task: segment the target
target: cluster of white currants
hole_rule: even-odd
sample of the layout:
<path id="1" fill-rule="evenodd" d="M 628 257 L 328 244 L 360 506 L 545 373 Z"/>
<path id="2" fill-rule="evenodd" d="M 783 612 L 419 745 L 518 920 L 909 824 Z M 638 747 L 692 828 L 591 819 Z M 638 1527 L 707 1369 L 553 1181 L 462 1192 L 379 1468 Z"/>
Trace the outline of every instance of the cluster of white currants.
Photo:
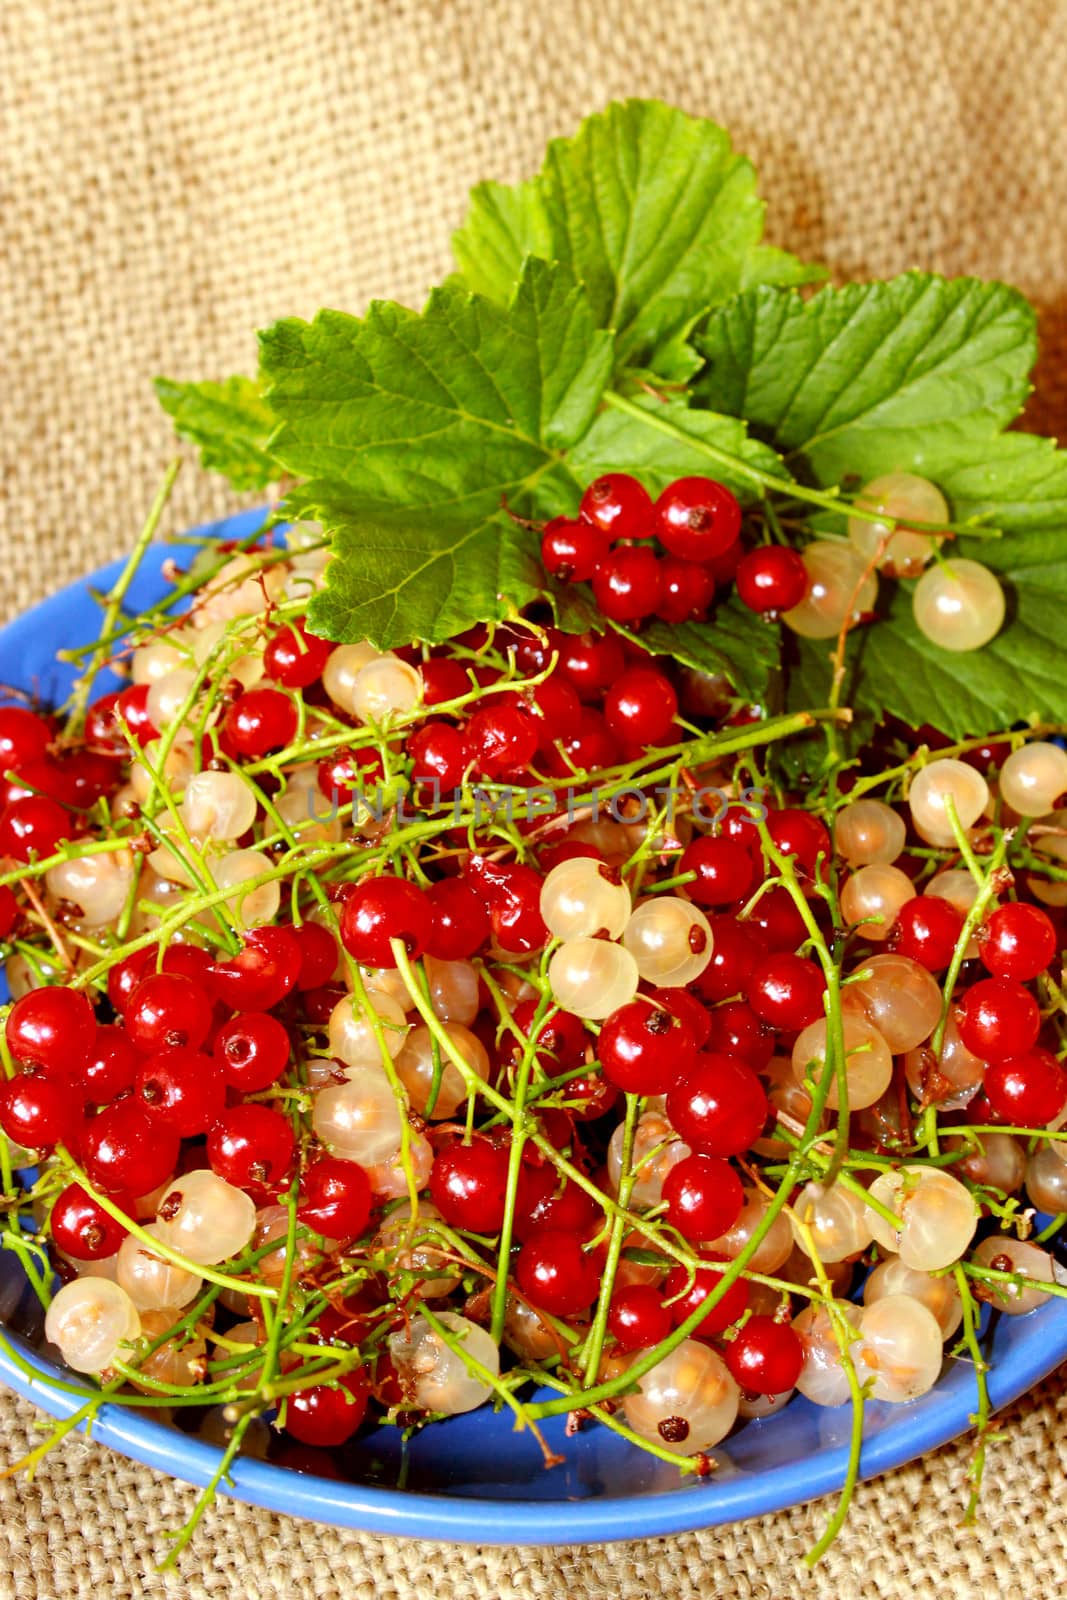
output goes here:
<path id="1" fill-rule="evenodd" d="M 999 581 L 985 565 L 966 558 L 937 556 L 942 539 L 912 524 L 942 525 L 949 521 L 949 509 L 939 489 L 927 480 L 907 472 L 894 472 L 870 481 L 861 492 L 856 504 L 887 519 L 853 516 L 848 519 L 848 543 L 825 539 L 808 544 L 800 553 L 809 576 L 809 590 L 802 601 L 782 616 L 785 624 L 802 637 L 821 639 L 835 637 L 850 617 L 857 620 L 873 611 L 878 591 L 878 571 L 889 578 L 918 578 L 912 597 L 914 619 L 921 633 L 942 649 L 959 653 L 977 649 L 995 636 L 1005 619 L 1005 596 Z"/>
<path id="2" fill-rule="evenodd" d="M 550 960 L 548 975 L 555 1001 L 562 1009 L 585 1019 L 603 1020 L 635 997 L 641 979 L 661 988 L 685 987 L 696 980 L 712 960 L 713 934 L 706 916 L 691 902 L 673 894 L 652 895 L 633 906 L 630 891 L 613 869 L 592 858 L 578 857 L 560 863 L 547 874 L 540 895 L 540 914 L 550 934 L 562 942 Z"/>

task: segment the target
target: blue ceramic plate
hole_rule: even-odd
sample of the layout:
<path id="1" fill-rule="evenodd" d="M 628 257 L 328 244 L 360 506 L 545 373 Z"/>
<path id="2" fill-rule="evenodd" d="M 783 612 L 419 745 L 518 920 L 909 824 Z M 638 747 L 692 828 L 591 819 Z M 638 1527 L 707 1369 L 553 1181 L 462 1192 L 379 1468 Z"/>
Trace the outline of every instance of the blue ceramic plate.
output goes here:
<path id="1" fill-rule="evenodd" d="M 552 1419 L 545 1432 L 566 1462 L 546 1472 L 536 1442 L 512 1429 L 510 1415 L 483 1410 L 427 1429 L 404 1450 L 397 1430 L 384 1428 L 352 1442 L 336 1459 L 303 1451 L 300 1472 L 269 1460 L 239 1459 L 229 1493 L 246 1502 L 318 1521 L 370 1531 L 485 1544 L 562 1544 L 661 1536 L 738 1520 L 779 1509 L 839 1488 L 847 1470 L 850 1407 L 826 1411 L 798 1398 L 776 1417 L 745 1425 L 714 1451 L 720 1469 L 707 1481 L 688 1480 L 596 1425 L 566 1440 L 561 1419 Z M 58 594 L 0 631 L 0 682 L 36 691 L 50 701 L 64 696 L 71 673 L 54 662 L 55 649 L 89 641 L 98 632 L 99 614 L 89 588 L 106 589 L 121 570 L 119 562 Z M 937 1389 L 909 1406 L 868 1405 L 861 1468 L 864 1476 L 876 1475 L 913 1459 L 967 1431 L 976 1399 L 971 1367 L 960 1361 L 949 1364 Z M 1067 1360 L 1067 1301 L 1054 1300 L 1025 1318 L 999 1318 L 989 1341 L 992 1403 L 1001 1408 Z M 219 1449 L 143 1413 L 105 1405 L 94 1427 L 94 1438 L 139 1461 L 202 1487 L 217 1469 Z M 0 1259 L 0 1315 L 21 1352 L 45 1378 L 62 1372 L 32 1352 L 40 1316 L 10 1257 Z M 56 1417 L 69 1417 L 80 1402 L 25 1375 L 6 1353 L 0 1351 L 0 1379 Z M 164 594 L 161 566 L 168 556 L 188 565 L 189 546 L 154 546 L 131 591 L 130 604 L 142 607 Z M 252 532 L 262 514 L 255 511 L 199 531 L 229 540 Z"/>

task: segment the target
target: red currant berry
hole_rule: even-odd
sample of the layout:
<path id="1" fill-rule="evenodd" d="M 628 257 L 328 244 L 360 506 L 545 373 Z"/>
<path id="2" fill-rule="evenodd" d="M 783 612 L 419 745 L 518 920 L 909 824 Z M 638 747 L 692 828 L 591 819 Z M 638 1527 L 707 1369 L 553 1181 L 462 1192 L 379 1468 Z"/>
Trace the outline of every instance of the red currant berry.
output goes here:
<path id="1" fill-rule="evenodd" d="M 528 711 L 504 704 L 486 706 L 472 715 L 465 729 L 466 761 L 470 761 L 480 775 L 490 778 L 502 778 L 524 768 L 534 759 L 539 743 L 539 732 L 536 721 Z"/>
<path id="2" fill-rule="evenodd" d="M 187 1047 L 195 1051 L 207 1038 L 213 1019 L 213 1005 L 202 987 L 188 977 L 163 972 L 144 978 L 134 991 L 125 1012 L 127 1034 L 137 1050 L 146 1056 L 167 1048 Z"/>
<path id="3" fill-rule="evenodd" d="M 226 1181 L 241 1189 L 277 1189 L 291 1166 L 296 1141 L 290 1123 L 282 1113 L 268 1106 L 254 1103 L 247 1103 L 229 1108 L 214 1121 L 207 1138 L 207 1155 L 212 1169 Z"/>
<path id="4" fill-rule="evenodd" d="M 208 1056 L 192 1048 L 174 1047 L 163 1049 L 152 1055 L 140 1066 L 135 1081 L 135 1094 L 153 1118 L 173 1129 L 182 1138 L 206 1132 L 223 1110 L 225 1102 L 225 1084 L 217 1063 Z"/>
<path id="5" fill-rule="evenodd" d="M 598 609 L 605 618 L 619 622 L 637 622 L 657 611 L 662 603 L 663 591 L 663 577 L 657 557 L 647 547 L 621 547 L 611 552 L 597 567 L 592 580 L 593 593 Z"/>
<path id="6" fill-rule="evenodd" d="M 653 530 L 650 525 L 652 510 L 652 499 L 637 479 L 627 474 L 610 472 L 594 480 L 584 492 L 580 505 L 580 516 L 612 540 L 651 538 Z"/>
<path id="7" fill-rule="evenodd" d="M 891 937 L 892 948 L 900 954 L 914 960 L 931 972 L 938 972 L 947 968 L 952 959 L 965 921 L 958 908 L 945 899 L 931 895 L 918 895 L 900 908 Z"/>
<path id="8" fill-rule="evenodd" d="M 426 944 L 427 953 L 440 960 L 451 961 L 466 959 L 478 951 L 490 934 L 490 921 L 484 903 L 463 879 L 447 878 L 431 886 L 426 892 L 433 920 Z"/>
<path id="9" fill-rule="evenodd" d="M 667 1096 L 667 1117 L 679 1136 L 699 1153 L 723 1157 L 744 1154 L 760 1135 L 768 1114 L 767 1098 L 759 1079 L 749 1065 L 733 1056 L 715 1052 L 700 1054 Z"/>
<path id="10" fill-rule="evenodd" d="M 516 1277 L 523 1294 L 537 1307 L 562 1318 L 577 1316 L 586 1311 L 598 1295 L 599 1271 L 593 1256 L 583 1251 L 580 1240 L 572 1233 L 556 1229 L 543 1229 L 531 1235 L 519 1252 L 516 1267 Z"/>
<path id="11" fill-rule="evenodd" d="M 742 1181 L 724 1159 L 693 1153 L 673 1167 L 663 1182 L 662 1197 L 666 1207 L 666 1220 L 688 1240 L 699 1243 L 717 1239 L 734 1225 L 741 1213 L 745 1203 Z"/>
<path id="12" fill-rule="evenodd" d="M 576 1184 L 565 1180 L 558 1186 L 556 1169 L 548 1162 L 541 1166 L 534 1166 L 524 1162 L 518 1182 L 514 1222 L 514 1237 L 523 1243 L 546 1230 L 571 1234 L 583 1240 L 600 1228 L 604 1215 L 593 1198 Z"/>
<path id="13" fill-rule="evenodd" d="M 268 1011 L 281 1002 L 293 989 L 300 977 L 301 944 L 293 928 L 285 924 L 257 928 L 246 934 L 243 948 L 237 955 L 225 961 L 211 964 L 206 974 L 206 984 L 212 996 L 233 1009 L 247 1011 Z"/>
<path id="14" fill-rule="evenodd" d="M 772 951 L 793 951 L 808 938 L 806 925 L 788 890 L 782 885 L 777 885 L 759 898 L 746 920 L 752 933 L 761 940 L 765 948 Z"/>
<path id="15" fill-rule="evenodd" d="M 695 1041 L 689 1029 L 667 1010 L 658 1008 L 642 995 L 614 1012 L 605 1020 L 599 1037 L 598 1052 L 605 1078 L 619 1090 L 642 1095 L 657 1095 L 666 1093 L 697 1057 Z"/>
<path id="16" fill-rule="evenodd" d="M 605 696 L 604 715 L 609 731 L 618 739 L 637 746 L 655 745 L 667 742 L 673 729 L 678 709 L 677 695 L 667 676 L 654 668 L 636 666 L 626 670 Z"/>
<path id="17" fill-rule="evenodd" d="M 83 992 L 58 986 L 33 990 L 18 999 L 8 1014 L 5 1030 L 8 1047 L 16 1059 L 37 1064 L 62 1077 L 77 1079 L 83 1071 L 96 1035 L 96 1021 L 91 1003 Z"/>
<path id="18" fill-rule="evenodd" d="M 777 1032 L 798 1032 L 824 1015 L 823 999 L 826 984 L 822 969 L 814 962 L 788 951 L 768 956 L 758 964 L 750 978 L 748 992 L 750 1004 L 758 1019 Z"/>
<path id="19" fill-rule="evenodd" d="M 81 1075 L 81 1081 L 91 1102 L 96 1105 L 105 1105 L 133 1086 L 140 1061 L 123 1028 L 113 1025 L 98 1026 Z"/>
<path id="20" fill-rule="evenodd" d="M 0 815 L 0 854 L 10 856 L 17 862 L 28 863 L 34 858 L 41 860 L 55 854 L 61 842 L 72 837 L 76 827 L 68 811 L 54 800 L 42 795 L 33 795 L 11 801 Z"/>
<path id="21" fill-rule="evenodd" d="M 418 784 L 436 784 L 441 791 L 450 792 L 462 782 L 469 758 L 463 735 L 452 725 L 443 721 L 431 721 L 422 725 L 407 741 L 407 750 L 412 760 L 411 777 Z"/>
<path id="22" fill-rule="evenodd" d="M 20 772 L 28 763 L 46 758 L 53 736 L 53 730 L 45 719 L 22 707 L 6 706 L 0 708 L 0 771 L 14 770 Z"/>
<path id="23" fill-rule="evenodd" d="M 108 1212 L 77 1183 L 71 1183 L 56 1197 L 50 1217 L 51 1232 L 57 1247 L 68 1256 L 76 1260 L 98 1260 L 115 1254 L 129 1230 Z M 119 1203 L 129 1216 L 133 1214 L 134 1201 L 132 1196 L 124 1196 Z"/>
<path id="24" fill-rule="evenodd" d="M 984 1061 L 989 1062 L 1024 1055 L 1036 1042 L 1040 1028 L 1040 1013 L 1036 1000 L 1021 984 L 1005 978 L 990 978 L 979 981 L 968 990 L 957 1012 L 957 1024 L 960 1037 L 967 1049 Z"/>
<path id="25" fill-rule="evenodd" d="M 263 655 L 264 673 L 270 680 L 290 689 L 306 688 L 320 680 L 327 661 L 335 646 L 330 642 L 309 633 L 302 623 L 298 622 L 279 629 L 266 644 Z"/>
<path id="26" fill-rule="evenodd" d="M 244 691 L 228 710 L 222 725 L 222 740 L 224 747 L 239 756 L 255 760 L 289 745 L 296 735 L 298 720 L 296 706 L 289 696 L 277 690 L 268 688 L 252 688 Z"/>
<path id="27" fill-rule="evenodd" d="M 560 517 L 548 523 L 543 533 L 541 543 L 541 561 L 547 572 L 563 582 L 589 581 L 598 563 L 608 554 L 609 541 L 606 533 L 592 522 L 585 520 L 571 520 Z"/>
<path id="28" fill-rule="evenodd" d="M 20 915 L 20 908 L 15 895 L 11 888 L 6 885 L 0 885 L 0 941 L 6 940 L 14 929 Z"/>
<path id="29" fill-rule="evenodd" d="M 673 1323 L 670 1310 L 664 1305 L 660 1295 L 652 1286 L 636 1285 L 618 1290 L 612 1299 L 608 1317 L 608 1329 L 621 1349 L 628 1352 L 653 1347 L 663 1342 L 670 1333 Z"/>
<path id="30" fill-rule="evenodd" d="M 151 721 L 147 708 L 149 684 L 130 686 L 119 694 L 115 706 L 115 715 L 122 751 L 128 749 L 127 740 L 121 736 L 123 723 L 130 738 L 134 744 L 142 747 L 159 738 L 160 732 Z"/>
<path id="31" fill-rule="evenodd" d="M 755 936 L 749 924 L 724 914 L 708 917 L 712 933 L 712 960 L 696 981 L 696 988 L 705 999 L 714 1003 L 739 995 L 745 991 L 749 977 L 763 954 L 764 946 Z"/>
<path id="32" fill-rule="evenodd" d="M 128 747 L 117 722 L 117 713 L 120 694 L 116 691 L 97 698 L 87 709 L 84 727 L 84 737 L 86 745 L 109 756 L 121 757 L 127 754 Z"/>
<path id="33" fill-rule="evenodd" d="M 473 857 L 468 864 L 467 872 L 472 881 L 483 883 L 490 905 L 490 924 L 493 937 L 501 949 L 513 953 L 525 953 L 542 948 L 548 942 L 548 931 L 540 914 L 540 897 L 543 880 L 535 870 L 523 864 L 490 864 Z"/>
<path id="34" fill-rule="evenodd" d="M 773 843 L 783 856 L 792 857 L 801 876 L 810 880 L 815 877 L 817 866 L 821 860 L 823 874 L 831 855 L 830 835 L 824 824 L 808 811 L 791 807 L 769 812 L 766 821 L 767 830 Z"/>
<path id="35" fill-rule="evenodd" d="M 774 1052 L 773 1035 L 759 1019 L 749 1003 L 742 1001 L 729 1001 L 715 1008 L 710 1013 L 711 1021 L 710 1044 L 713 1051 L 737 1057 L 757 1071 L 767 1065 Z"/>
<path id="36" fill-rule="evenodd" d="M 390 940 L 399 939 L 412 960 L 422 954 L 432 933 L 434 910 L 425 892 L 414 884 L 398 877 L 382 876 L 361 882 L 344 902 L 341 920 L 341 937 L 346 950 L 360 965 L 380 969 L 393 969 L 397 966 Z"/>
<path id="37" fill-rule="evenodd" d="M 792 1327 L 767 1315 L 754 1315 L 748 1319 L 735 1338 L 726 1343 L 724 1353 L 727 1367 L 741 1389 L 749 1394 L 778 1395 L 786 1393 L 794 1387 L 804 1363 L 804 1346 Z"/>
<path id="38" fill-rule="evenodd" d="M 367 1382 L 361 1374 L 349 1371 L 334 1384 L 313 1386 L 290 1394 L 285 1404 L 285 1427 L 287 1432 L 304 1444 L 320 1448 L 333 1448 L 344 1444 L 357 1430 L 365 1417 L 368 1400 Z M 316 1471 L 322 1470 L 316 1462 Z"/>
<path id="39" fill-rule="evenodd" d="M 298 1210 L 298 1221 L 329 1239 L 346 1240 L 359 1237 L 367 1227 L 372 1209 L 373 1197 L 368 1176 L 363 1168 L 352 1161 L 327 1156 L 321 1158 L 306 1170 L 302 1186 L 304 1198 Z"/>
<path id="40" fill-rule="evenodd" d="M 294 925 L 292 931 L 298 943 L 300 955 L 299 975 L 295 987 L 302 991 L 321 987 L 333 977 L 339 963 L 339 951 L 337 942 L 332 932 L 319 923 L 309 920 L 298 926 Z"/>
<path id="41" fill-rule="evenodd" d="M 576 691 L 571 684 L 558 675 L 547 679 L 532 690 L 527 698 L 530 709 L 538 725 L 539 740 L 542 747 L 551 748 L 561 729 L 575 726 L 581 714 L 581 705 Z"/>
<path id="42" fill-rule="evenodd" d="M 459 1229 L 480 1234 L 496 1234 L 504 1219 L 509 1158 L 507 1149 L 480 1138 L 469 1145 L 457 1144 L 441 1152 L 435 1160 L 430 1177 L 430 1195 L 445 1221 Z"/>
<path id="43" fill-rule="evenodd" d="M 1057 945 L 1056 930 L 1049 916 L 1040 907 L 1013 901 L 994 910 L 978 933 L 979 952 L 984 965 L 995 976 L 1026 982 L 1035 978 L 1046 969 L 1056 953 Z"/>
<path id="44" fill-rule="evenodd" d="M 59 1142 L 69 1146 L 77 1139 L 81 1125 L 81 1107 L 68 1084 L 35 1071 L 18 1074 L 0 1086 L 0 1126 L 9 1139 L 30 1149 L 47 1150 Z"/>
<path id="45" fill-rule="evenodd" d="M 613 764 L 616 757 L 616 748 L 602 715 L 588 707 L 583 707 L 577 727 L 567 731 L 560 731 L 552 747 L 545 752 L 544 765 L 552 776 L 564 778 L 577 774 L 596 773 Z"/>
<path id="46" fill-rule="evenodd" d="M 140 1196 L 149 1194 L 172 1176 L 178 1161 L 180 1138 L 177 1130 L 150 1114 L 141 1102 L 132 1097 L 119 1100 L 99 1113 L 86 1124 L 81 1141 L 84 1167 L 94 1187 L 110 1193 L 125 1192 Z"/>
<path id="47" fill-rule="evenodd" d="M 775 617 L 799 604 L 807 593 L 809 582 L 807 570 L 799 553 L 790 547 L 778 546 L 765 546 L 750 551 L 741 557 L 736 571 L 736 585 L 739 598 L 748 609 L 760 615 Z"/>
<path id="48" fill-rule="evenodd" d="M 227 1084 L 245 1093 L 255 1093 L 271 1087 L 284 1073 L 290 1057 L 290 1039 L 285 1027 L 274 1017 L 265 1013 L 248 1013 L 236 1016 L 222 1026 L 216 1034 L 212 1046 L 212 1054 Z"/>
<path id="49" fill-rule="evenodd" d="M 323 796 L 340 804 L 355 795 L 364 795 L 380 784 L 384 777 L 384 769 L 378 749 L 363 747 L 355 750 L 339 749 L 318 763 L 316 775 L 317 788 Z"/>
<path id="50" fill-rule="evenodd" d="M 986 1098 L 996 1117 L 1012 1125 L 1042 1129 L 1058 1119 L 1067 1101 L 1067 1071 L 1050 1051 L 1038 1047 L 989 1064 L 983 1085 Z"/>
<path id="51" fill-rule="evenodd" d="M 580 1019 L 567 1011 L 557 1010 L 550 1015 L 543 1017 L 536 1027 L 537 1059 L 548 1076 L 584 1062 L 588 1036 Z M 526 1039 L 533 1037 L 538 1003 L 531 999 L 517 1003 L 512 1013 L 512 1020 L 515 1026 Z M 512 1051 L 516 1058 L 521 1057 L 524 1049 L 512 1035 Z"/>
<path id="52" fill-rule="evenodd" d="M 697 1269 L 691 1283 L 686 1268 L 679 1263 L 669 1272 L 665 1286 L 665 1297 L 672 1302 L 669 1306 L 676 1327 L 684 1322 L 718 1290 L 724 1274 L 710 1267 Z M 697 1337 L 703 1337 L 722 1332 L 740 1319 L 747 1307 L 749 1295 L 748 1283 L 740 1277 L 722 1294 L 715 1304 L 708 1306 L 696 1329 Z"/>
<path id="53" fill-rule="evenodd" d="M 664 1008 L 680 1021 L 692 1035 L 697 1050 L 702 1050 L 710 1037 L 711 1021 L 708 1010 L 695 995 L 683 988 L 664 989 L 652 988 L 647 995 L 655 1004 Z"/>
<path id="54" fill-rule="evenodd" d="M 417 668 L 423 681 L 423 705 L 429 709 L 471 694 L 472 685 L 466 666 L 457 659 L 450 657 L 436 657 L 420 663 Z"/>
<path id="55" fill-rule="evenodd" d="M 680 873 L 696 873 L 695 879 L 686 886 L 689 897 L 700 906 L 723 906 L 746 899 L 755 887 L 757 871 L 756 862 L 746 843 L 738 839 L 723 837 L 699 836 L 684 851 L 679 863 Z"/>
<path id="56" fill-rule="evenodd" d="M 620 640 L 613 632 L 603 634 L 559 635 L 555 640 L 559 653 L 558 670 L 575 689 L 580 699 L 587 702 L 596 701 L 624 670 L 625 658 Z"/>
<path id="57" fill-rule="evenodd" d="M 735 496 L 722 484 L 704 477 L 694 476 L 675 480 L 660 495 L 655 504 L 655 532 L 666 549 L 673 555 L 688 560 L 706 562 L 724 553 L 739 537 L 741 526 L 741 508 Z"/>
<path id="58" fill-rule="evenodd" d="M 705 565 L 668 556 L 661 560 L 662 597 L 658 610 L 659 617 L 669 624 L 680 624 L 689 620 L 699 620 L 705 617 L 714 595 L 715 581 L 711 570 Z"/>

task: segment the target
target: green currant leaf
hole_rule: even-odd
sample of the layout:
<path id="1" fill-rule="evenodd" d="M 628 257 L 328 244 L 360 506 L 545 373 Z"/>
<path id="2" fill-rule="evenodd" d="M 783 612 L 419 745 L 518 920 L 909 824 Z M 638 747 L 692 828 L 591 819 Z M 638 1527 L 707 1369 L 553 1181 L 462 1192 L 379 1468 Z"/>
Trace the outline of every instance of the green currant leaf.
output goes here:
<path id="1" fill-rule="evenodd" d="M 749 435 L 746 424 L 739 418 L 691 408 L 681 399 L 662 400 L 645 394 L 633 402 L 643 415 L 608 407 L 599 415 L 583 438 L 568 452 L 571 469 L 583 484 L 606 472 L 628 472 L 639 478 L 654 497 L 680 476 L 707 474 L 726 484 L 743 502 L 753 499 L 753 484 L 740 468 L 741 462 L 776 476 L 784 474 L 780 459 L 770 447 Z M 720 451 L 740 465 L 724 463 Z"/>
<path id="2" fill-rule="evenodd" d="M 699 404 L 740 417 L 784 455 L 789 466 L 821 484 L 837 483 L 852 474 L 867 479 L 891 470 L 909 470 L 940 482 L 946 471 L 975 459 L 976 448 L 1016 418 L 1029 392 L 1029 373 L 1036 355 L 1035 315 L 1025 298 L 1003 284 L 911 273 L 890 281 L 825 289 L 806 302 L 797 295 L 757 287 L 711 313 L 692 341 L 708 365 L 693 387 Z"/>
<path id="3" fill-rule="evenodd" d="M 686 377 L 679 339 L 703 310 L 756 283 L 797 284 L 825 276 L 786 253 L 761 246 L 764 206 L 757 194 L 752 164 L 733 151 L 728 134 L 719 126 L 653 100 L 615 103 L 585 121 L 573 138 L 552 140 L 540 175 L 513 187 L 487 182 L 473 190 L 469 214 L 453 240 L 455 257 L 467 285 L 499 302 L 508 299 L 527 255 L 565 262 L 586 288 L 597 324 L 615 330 L 620 363 L 648 365 L 664 377 Z"/>
<path id="4" fill-rule="evenodd" d="M 280 477 L 280 468 L 266 446 L 276 420 L 256 381 L 236 375 L 221 382 L 180 383 L 163 377 L 155 379 L 155 391 L 164 410 L 173 418 L 176 431 L 200 447 L 203 467 L 222 473 L 236 489 L 252 491 L 265 488 Z"/>
<path id="5" fill-rule="evenodd" d="M 742 605 L 734 594 L 716 607 L 709 621 L 671 624 L 656 620 L 636 632 L 614 623 L 615 628 L 654 654 L 669 656 L 700 672 L 723 675 L 756 702 L 762 702 L 780 654 L 780 632 L 777 626 L 766 623 Z"/>

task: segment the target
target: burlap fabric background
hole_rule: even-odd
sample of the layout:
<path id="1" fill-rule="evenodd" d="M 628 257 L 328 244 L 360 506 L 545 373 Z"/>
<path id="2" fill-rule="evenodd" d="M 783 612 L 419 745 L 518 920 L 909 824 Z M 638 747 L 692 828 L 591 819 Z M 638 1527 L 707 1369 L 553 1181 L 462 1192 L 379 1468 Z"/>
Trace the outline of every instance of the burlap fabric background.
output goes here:
<path id="1" fill-rule="evenodd" d="M 483 175 L 513 178 L 536 167 L 544 141 L 615 95 L 656 94 L 725 122 L 760 166 L 772 240 L 825 260 L 840 277 L 925 267 L 1006 277 L 1031 294 L 1041 307 L 1046 344 L 1032 420 L 1052 432 L 1067 385 L 1067 170 L 1062 153 L 1067 96 L 1067 4 L 1048 0 L 622 0 L 193 0 L 8 0 L 0 6 L 0 163 L 4 195 L 0 298 L 0 500 L 4 549 L 0 607 L 9 614 L 127 545 L 152 494 L 171 445 L 148 388 L 153 373 L 205 377 L 252 366 L 256 326 L 327 303 L 356 310 L 375 294 L 415 299 L 448 266 L 447 242 L 469 184 Z M 594 1550 L 461 1550 L 344 1534 L 221 1502 L 171 1586 L 152 1569 L 193 1504 L 192 1492 L 75 1439 L 48 1461 L 33 1484 L 5 1482 L 0 1530 L 0 1599 L 151 1596 L 419 1600 L 735 1595 L 770 1600 L 791 1596 L 1046 1595 L 1067 1578 L 1067 1533 L 1060 1509 L 1067 1450 L 1067 1403 L 1055 1379 L 1014 1410 L 989 1465 L 985 1523 L 975 1532 L 956 1529 L 969 1453 L 965 1444 L 859 1490 L 845 1534 L 812 1577 L 796 1565 L 828 1512 L 825 1503 L 717 1533 Z M 188 467 L 172 504 L 172 527 L 214 514 L 233 501 Z M 34 1412 L 9 1397 L 0 1399 L 0 1456 L 8 1461 L 27 1448 Z"/>

